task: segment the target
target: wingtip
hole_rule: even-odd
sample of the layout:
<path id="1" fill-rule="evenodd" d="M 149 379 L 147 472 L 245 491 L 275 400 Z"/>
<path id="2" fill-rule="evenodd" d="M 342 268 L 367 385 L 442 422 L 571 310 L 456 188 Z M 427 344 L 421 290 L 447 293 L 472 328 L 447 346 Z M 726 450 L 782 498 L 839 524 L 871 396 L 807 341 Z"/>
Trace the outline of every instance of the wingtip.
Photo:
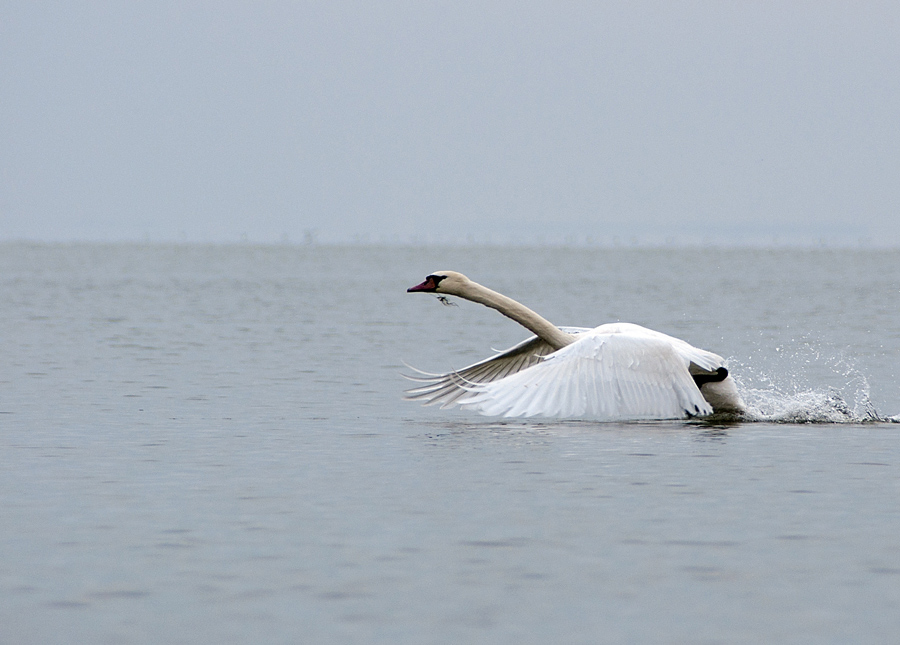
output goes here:
<path id="1" fill-rule="evenodd" d="M 421 370 L 412 366 L 404 360 L 401 361 L 405 367 L 421 375 L 431 377 L 440 377 L 445 376 L 442 374 L 432 373 Z"/>

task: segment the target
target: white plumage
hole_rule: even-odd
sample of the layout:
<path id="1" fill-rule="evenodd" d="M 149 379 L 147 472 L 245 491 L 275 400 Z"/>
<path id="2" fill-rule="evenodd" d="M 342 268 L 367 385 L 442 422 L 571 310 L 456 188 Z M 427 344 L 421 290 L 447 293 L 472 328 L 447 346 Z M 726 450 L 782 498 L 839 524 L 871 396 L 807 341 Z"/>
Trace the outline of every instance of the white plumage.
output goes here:
<path id="1" fill-rule="evenodd" d="M 445 271 L 432 274 L 421 284 L 408 290 L 456 295 L 492 307 L 533 331 L 536 335 L 495 356 L 449 374 L 426 374 L 411 378 L 423 384 L 407 392 L 407 398 L 445 407 L 456 405 L 492 416 L 578 418 L 607 420 L 683 418 L 687 416 L 704 416 L 716 412 L 742 413 L 744 407 L 731 377 L 727 375 L 721 356 L 694 347 L 684 341 L 631 323 L 611 323 L 594 328 L 556 327 L 521 304 L 484 287 L 455 272 Z"/>

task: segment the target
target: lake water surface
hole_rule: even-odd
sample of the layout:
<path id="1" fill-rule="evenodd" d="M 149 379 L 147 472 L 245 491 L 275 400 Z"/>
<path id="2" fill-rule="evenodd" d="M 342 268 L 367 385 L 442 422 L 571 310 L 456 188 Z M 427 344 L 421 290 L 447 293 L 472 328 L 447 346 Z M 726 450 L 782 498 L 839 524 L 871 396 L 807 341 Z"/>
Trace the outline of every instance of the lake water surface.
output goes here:
<path id="1" fill-rule="evenodd" d="M 855 250 L 564 249 L 303 247 L 4 244 L 0 257 L 0 643 L 880 643 L 897 641 L 900 623 L 900 252 Z M 404 292 L 431 271 L 452 268 L 525 303 L 558 324 L 588 326 L 619 320 L 644 324 L 725 356 L 751 408 L 750 420 L 725 426 L 698 422 L 612 423 L 493 419 L 462 411 L 425 408 L 402 400 L 404 362 L 432 372 L 461 367 L 526 337 L 518 325 L 475 303 L 444 307 L 432 296 Z"/>

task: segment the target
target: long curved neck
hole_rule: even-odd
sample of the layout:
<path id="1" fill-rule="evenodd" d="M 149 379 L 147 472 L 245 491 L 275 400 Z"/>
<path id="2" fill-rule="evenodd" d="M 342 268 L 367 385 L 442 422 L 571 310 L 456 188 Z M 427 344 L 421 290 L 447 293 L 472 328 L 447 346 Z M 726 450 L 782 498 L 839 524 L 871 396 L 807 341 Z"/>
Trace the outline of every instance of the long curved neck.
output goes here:
<path id="1" fill-rule="evenodd" d="M 515 300 L 474 282 L 469 281 L 464 292 L 455 295 L 479 303 L 496 310 L 528 329 L 557 350 L 574 342 L 574 336 L 565 332 L 535 312 Z"/>

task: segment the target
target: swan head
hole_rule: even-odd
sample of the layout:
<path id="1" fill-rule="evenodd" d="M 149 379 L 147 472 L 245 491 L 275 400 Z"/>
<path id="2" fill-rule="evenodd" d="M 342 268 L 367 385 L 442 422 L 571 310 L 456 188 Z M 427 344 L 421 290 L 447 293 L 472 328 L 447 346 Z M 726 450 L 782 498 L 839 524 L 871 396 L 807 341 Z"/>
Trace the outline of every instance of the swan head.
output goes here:
<path id="1" fill-rule="evenodd" d="M 454 271 L 438 271 L 428 275 L 422 283 L 409 288 L 406 292 L 443 293 L 453 295 L 458 295 L 465 291 L 470 282 L 468 278 L 462 274 Z"/>

